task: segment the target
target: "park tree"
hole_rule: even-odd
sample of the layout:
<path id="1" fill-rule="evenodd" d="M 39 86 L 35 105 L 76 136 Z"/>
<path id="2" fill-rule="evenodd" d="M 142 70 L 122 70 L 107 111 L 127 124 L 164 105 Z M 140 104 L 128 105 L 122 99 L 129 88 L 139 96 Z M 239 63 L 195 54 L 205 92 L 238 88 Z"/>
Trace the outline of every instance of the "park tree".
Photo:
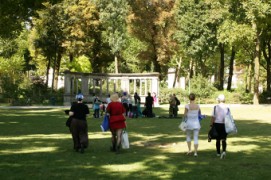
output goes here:
<path id="1" fill-rule="evenodd" d="M 107 43 L 108 43 L 111 50 L 111 53 L 114 55 L 115 73 L 119 73 L 119 61 L 121 53 L 125 49 L 127 38 L 127 23 L 126 18 L 128 14 L 129 10 L 129 6 L 128 5 L 127 0 L 113 0 L 115 1 L 107 0 L 100 0 L 98 1 L 99 11 L 99 15 L 102 26 L 105 29 L 104 34 L 104 38 Z"/>
<path id="2" fill-rule="evenodd" d="M 0 47 L 0 53 L 0 88 L 2 93 L 4 97 L 8 99 L 10 103 L 14 104 L 19 101 L 20 96 L 24 96 L 23 91 L 24 89 L 25 91 L 24 82 L 28 74 L 27 72 L 32 68 L 29 67 L 35 67 L 29 60 L 27 48 L 28 48 L 28 43 L 27 39 L 28 31 L 24 29 L 18 37 L 12 40 L 7 41 L 6 39 L 0 39 L 0 44 L 4 45 Z"/>
<path id="3" fill-rule="evenodd" d="M 253 104 L 259 104 L 259 86 L 260 70 L 261 50 L 261 33 L 265 30 L 264 28 L 265 20 L 270 17 L 270 10 L 271 4 L 268 0 L 267 2 L 259 0 L 248 0 L 242 2 L 246 14 L 246 18 L 251 26 L 252 29 L 254 33 L 254 44 L 255 42 L 254 51 L 254 58 L 253 56 L 254 62 L 254 91 Z"/>
<path id="4" fill-rule="evenodd" d="M 261 49 L 264 61 L 260 61 L 261 66 L 266 70 L 266 78 L 265 76 L 266 82 L 266 90 L 270 95 L 271 91 L 271 34 L 270 30 L 271 26 L 271 12 L 269 11 L 270 12 L 266 13 L 266 17 L 262 20 L 262 25 L 261 23 L 262 29 L 260 38 L 261 44 Z M 267 6 L 269 7 L 269 9 L 271 8 L 271 4 L 270 2 Z"/>
<path id="5" fill-rule="evenodd" d="M 263 31 L 262 38 L 261 43 L 262 41 L 262 50 L 263 56 L 265 60 L 265 63 L 262 64 L 264 64 L 263 67 L 265 67 L 266 71 L 266 90 L 267 92 L 271 92 L 271 32 L 267 31 Z M 267 22 L 270 24 L 267 24 L 266 29 L 271 29 L 271 22 Z M 271 17 L 267 19 L 270 21 Z"/>
<path id="6" fill-rule="evenodd" d="M 62 11 L 61 7 L 58 5 L 54 5 L 47 3 L 43 4 L 46 8 L 46 9 L 39 11 L 39 17 L 33 19 L 34 28 L 32 30 L 32 35 L 31 40 L 34 46 L 37 53 L 41 53 L 45 58 L 42 60 L 45 60 L 47 65 L 46 66 L 46 85 L 48 86 L 49 69 L 51 68 L 53 69 L 53 73 L 52 90 L 57 88 L 59 71 L 60 69 L 61 61 L 63 54 L 63 49 L 62 44 L 64 39 L 61 22 L 61 17 L 60 15 Z"/>
<path id="7" fill-rule="evenodd" d="M 214 59 L 212 59 L 213 56 L 217 47 L 216 32 L 216 19 L 213 18 L 217 16 L 215 16 L 210 13 L 210 6 L 206 3 L 202 1 L 196 1 L 182 0 L 178 2 L 175 8 L 176 19 L 177 29 L 175 33 L 174 37 L 178 42 L 180 49 L 181 47 L 180 53 L 181 52 L 180 56 L 183 60 L 184 67 L 188 72 L 188 79 L 193 77 L 194 75 L 201 74 L 205 77 L 208 77 L 209 75 L 214 73 L 216 64 Z"/>
<path id="8" fill-rule="evenodd" d="M 126 42 L 127 46 L 123 52 L 122 53 L 122 57 L 126 60 L 122 62 L 125 66 L 125 69 L 122 70 L 122 72 L 134 73 L 143 72 L 145 71 L 146 64 L 146 61 L 142 61 L 139 57 L 138 54 L 146 48 L 146 46 L 143 42 L 132 36 L 128 34 L 127 36 L 127 40 Z M 123 65 L 120 66 L 123 67 Z"/>
<path id="9" fill-rule="evenodd" d="M 219 8 L 222 8 L 225 15 L 218 27 L 217 34 L 218 43 L 224 45 L 226 49 L 223 54 L 225 53 L 229 54 L 225 60 L 221 59 L 221 63 L 229 61 L 225 67 L 229 67 L 228 68 L 227 91 L 231 91 L 233 72 L 237 54 L 244 45 L 248 47 L 251 43 L 253 38 L 251 28 L 246 23 L 244 10 L 241 5 L 240 1 L 230 0 L 222 3 Z M 220 83 L 221 90 L 224 84 L 222 80 Z M 223 69 L 221 67 L 220 71 Z M 223 70 L 223 74 L 225 74 L 224 72 Z M 214 10 L 217 8 L 213 9 Z M 221 75 L 222 77 L 222 72 Z"/>
<path id="10" fill-rule="evenodd" d="M 145 69 L 147 71 L 151 71 L 160 72 L 163 78 L 164 77 L 168 69 L 167 65 L 171 58 L 173 54 L 173 50 L 175 45 L 175 41 L 172 41 L 172 35 L 174 31 L 174 17 L 173 8 L 176 1 L 168 0 L 160 1 L 154 0 L 144 1 L 137 0 L 133 1 L 129 1 L 131 8 L 131 12 L 129 16 L 129 33 L 133 35 L 136 38 L 143 42 L 146 47 L 144 50 L 142 50 L 138 56 L 142 61 L 147 61 Z"/>
<path id="11" fill-rule="evenodd" d="M 35 17 L 37 14 L 37 10 L 43 9 L 45 7 L 41 4 L 44 2 L 48 2 L 48 1 L 48 0 L 29 0 L 25 1 L 19 0 L 9 0 L 5 1 L 1 1 L 0 6 L 0 37 L 1 37 L 5 39 L 14 38 L 19 35 L 20 35 L 20 32 L 25 28 L 26 24 L 27 26 L 32 25 L 32 17 Z M 61 1 L 62 0 L 49 0 L 49 1 L 50 2 L 54 4 Z"/>
<path id="12" fill-rule="evenodd" d="M 102 56 L 101 50 L 102 44 L 101 33 L 102 35 L 101 26 L 97 5 L 92 1 L 87 0 L 83 0 L 77 1 L 70 0 L 68 1 L 63 1 L 62 5 L 63 9 L 63 19 L 62 17 L 63 24 L 63 33 L 65 38 L 63 44 L 65 51 L 66 56 L 68 56 L 69 62 L 73 64 L 74 59 L 80 56 L 86 56 L 82 59 L 88 58 L 90 62 L 90 67 L 89 68 L 96 72 L 101 72 L 102 62 L 101 58 Z"/>

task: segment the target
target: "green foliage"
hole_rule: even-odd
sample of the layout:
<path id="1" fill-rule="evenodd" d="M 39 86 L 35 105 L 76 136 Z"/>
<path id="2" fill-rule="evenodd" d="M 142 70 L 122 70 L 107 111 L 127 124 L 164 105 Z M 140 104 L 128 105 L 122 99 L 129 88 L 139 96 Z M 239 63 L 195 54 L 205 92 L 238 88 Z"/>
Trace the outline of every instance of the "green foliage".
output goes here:
<path id="1" fill-rule="evenodd" d="M 188 83 L 188 90 L 192 93 L 196 94 L 196 95 L 198 99 L 211 97 L 211 96 L 216 90 L 207 78 L 205 78 L 201 75 L 200 75 L 193 77 L 190 81 L 190 88 Z"/>
<path id="2" fill-rule="evenodd" d="M 190 89 L 189 87 L 189 82 L 186 89 L 174 88 L 160 87 L 159 99 L 160 103 L 168 103 L 168 99 L 170 94 L 176 94 L 176 96 L 180 99 L 182 103 L 189 103 L 189 101 L 188 97 L 189 93 L 193 93 L 196 94 L 196 99 L 197 103 L 202 104 L 216 104 L 217 102 L 217 98 L 219 94 L 223 94 L 225 95 L 226 103 L 231 104 L 252 104 L 253 94 L 251 93 L 246 92 L 244 88 L 239 88 L 235 90 L 230 92 L 228 91 L 217 91 L 217 89 L 211 84 L 210 83 L 208 79 L 201 76 L 197 76 L 193 78 L 192 78 L 190 82 Z"/>
<path id="3" fill-rule="evenodd" d="M 63 0 L 29 0 L 25 1 L 17 0 L 13 0 L 11 1 L 1 1 L 0 12 L 0 37 L 7 38 L 7 39 L 12 38 L 14 38 L 21 33 L 19 32 L 24 29 L 25 26 L 30 26 L 32 17 L 33 17 L 37 16 L 36 11 L 45 7 L 41 4 L 45 2 L 57 3 Z M 15 14 L 16 11 L 16 16 Z"/>
<path id="4" fill-rule="evenodd" d="M 78 72 L 89 73 L 93 71 L 91 65 L 91 64 L 88 57 L 84 56 L 79 56 L 79 57 L 74 59 L 74 61 L 72 61 L 72 62 L 68 64 L 68 66 L 70 70 L 70 71 L 74 72 Z"/>
<path id="5" fill-rule="evenodd" d="M 24 78 L 22 71 L 23 67 L 23 62 L 22 58 L 19 57 L 14 55 L 9 59 L 5 59 L 0 57 L 0 65 L 1 63 L 0 70 L 0 86 L 2 90 L 2 95 L 3 93 L 4 98 L 8 98 L 12 101 L 11 102 L 16 100 L 19 98 L 20 90 L 20 83 L 22 83 Z"/>
<path id="6" fill-rule="evenodd" d="M 146 44 L 145 44 L 132 36 L 128 36 L 127 39 L 127 46 L 122 53 L 121 52 L 123 58 L 126 60 L 124 64 L 123 62 L 121 68 L 124 69 L 129 72 L 144 72 L 147 61 L 141 61 L 139 56 L 137 55 L 142 51 L 146 50 Z M 122 70 L 121 72 L 126 72 Z"/>
<path id="7" fill-rule="evenodd" d="M 0 56 L 5 59 L 12 57 L 20 58 L 24 57 L 25 62 L 23 69 L 18 70 L 20 77 L 24 73 L 37 68 L 35 74 L 46 76 L 47 68 L 52 67 L 58 76 L 58 70 L 62 71 L 67 69 L 62 60 L 72 62 L 68 69 L 73 71 L 88 72 L 114 72 L 114 56 L 118 58 L 120 72 L 138 72 L 136 73 L 155 71 L 159 72 L 163 81 L 169 67 L 180 67 L 179 75 L 186 76 L 200 74 L 205 77 L 214 76 L 222 81 L 223 75 L 218 76 L 220 53 L 217 47 L 218 42 L 225 44 L 225 67 L 229 64 L 230 50 L 234 49 L 236 53 L 234 62 L 236 69 L 240 67 L 249 73 L 254 71 L 257 76 L 258 72 L 253 69 L 259 63 L 254 63 L 256 32 L 259 32 L 259 44 L 267 50 L 269 46 L 271 7 L 270 1 L 251 0 L 231 1 L 208 0 L 202 1 L 181 0 L 177 1 L 164 1 L 150 0 L 146 1 L 136 0 L 132 1 L 122 0 L 97 0 L 93 1 L 87 0 L 71 0 L 61 1 L 57 0 L 39 1 L 30 0 L 24 1 L 15 0 L 1 2 L 0 11 L 0 37 L 5 39 L 0 39 Z M 213 91 L 208 82 L 204 88 L 199 80 L 194 83 L 191 78 L 190 91 L 196 91 L 199 100 L 208 99 Z M 240 102 L 250 103 L 251 93 L 234 94 Z M 265 76 L 267 69 L 262 69 L 259 73 L 260 84 L 265 83 L 262 79 L 271 79 Z M 21 81 L 18 88 L 27 89 L 27 84 L 22 86 Z M 266 63 L 262 59 L 260 64 L 266 68 Z M 162 87 L 166 87 L 166 83 L 161 83 Z M 14 8 L 16 12 L 16 18 L 14 18 Z M 90 60 L 90 66 L 86 60 Z"/>
<path id="8" fill-rule="evenodd" d="M 225 100 L 227 104 L 252 104 L 252 101 L 253 95 L 254 94 L 245 92 L 245 90 L 241 88 L 235 90 L 230 92 L 228 91 L 217 91 L 213 93 L 211 97 L 203 100 L 203 103 L 212 104 L 218 103 L 217 102 L 217 98 L 219 94 L 223 94 L 225 96 Z"/>
<path id="9" fill-rule="evenodd" d="M 166 104 L 170 103 L 169 102 L 169 95 L 171 94 L 175 94 L 178 99 L 179 99 L 181 103 L 187 102 L 188 93 L 187 91 L 180 88 L 171 88 L 173 89 L 165 88 L 161 88 L 159 94 L 158 99 L 159 97 L 159 103 Z"/>
<path id="10" fill-rule="evenodd" d="M 271 104 L 271 92 L 263 91 L 265 92 L 262 92 L 259 96 L 259 102 L 262 104 Z"/>
<path id="11" fill-rule="evenodd" d="M 106 32 L 106 39 L 108 43 L 111 48 L 112 53 L 115 54 L 119 52 L 123 49 L 124 49 L 126 38 L 126 18 L 128 14 L 128 5 L 126 0 L 117 0 L 113 1 L 109 0 L 100 0 L 99 6 L 100 8 L 100 19 L 103 25 L 106 29 L 105 34 Z"/>

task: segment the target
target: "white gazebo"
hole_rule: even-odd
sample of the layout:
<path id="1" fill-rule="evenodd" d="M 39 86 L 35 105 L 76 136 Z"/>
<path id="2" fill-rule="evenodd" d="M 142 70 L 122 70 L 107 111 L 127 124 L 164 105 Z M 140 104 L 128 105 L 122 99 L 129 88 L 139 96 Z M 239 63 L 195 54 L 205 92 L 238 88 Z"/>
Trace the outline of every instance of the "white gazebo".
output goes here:
<path id="1" fill-rule="evenodd" d="M 108 94 L 115 92 L 126 92 L 133 95 L 136 91 L 144 102 L 145 98 L 142 98 L 146 96 L 148 92 L 159 94 L 159 73 L 153 72 L 155 73 L 121 73 L 117 74 L 111 73 L 82 73 L 66 71 L 64 73 L 64 105 L 71 105 L 71 103 L 75 101 L 75 95 L 80 92 L 84 95 L 86 102 L 90 102 L 93 95 L 94 94 L 98 95 L 103 101 Z"/>

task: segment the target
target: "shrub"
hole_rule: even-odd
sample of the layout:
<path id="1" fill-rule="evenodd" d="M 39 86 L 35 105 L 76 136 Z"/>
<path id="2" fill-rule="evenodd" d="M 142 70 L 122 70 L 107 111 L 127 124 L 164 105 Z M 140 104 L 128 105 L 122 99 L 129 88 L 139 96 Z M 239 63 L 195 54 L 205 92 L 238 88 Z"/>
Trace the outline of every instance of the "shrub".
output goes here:
<path id="1" fill-rule="evenodd" d="M 259 102 L 262 104 L 271 104 L 271 92 L 265 91 L 259 95 Z"/>
<path id="2" fill-rule="evenodd" d="M 203 77 L 202 75 L 197 75 L 199 76 L 196 76 L 190 80 L 190 92 L 191 92 L 195 93 L 197 97 L 202 99 L 209 98 L 216 90 L 216 88 L 210 83 L 208 79 Z"/>
<path id="3" fill-rule="evenodd" d="M 179 99 L 181 103 L 186 101 L 188 95 L 186 90 L 179 88 L 174 88 L 168 89 L 170 88 L 161 88 L 160 91 L 158 98 L 159 98 L 159 103 L 165 104 L 163 103 L 168 103 L 169 99 L 169 95 L 171 94 L 175 94 L 178 99 Z"/>

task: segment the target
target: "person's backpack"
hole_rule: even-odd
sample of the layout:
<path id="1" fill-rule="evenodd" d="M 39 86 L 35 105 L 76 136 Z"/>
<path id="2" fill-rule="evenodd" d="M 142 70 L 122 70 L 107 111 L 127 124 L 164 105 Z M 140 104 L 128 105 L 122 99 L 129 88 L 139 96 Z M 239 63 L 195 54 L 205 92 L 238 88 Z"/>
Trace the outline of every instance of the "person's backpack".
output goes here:
<path id="1" fill-rule="evenodd" d="M 178 98 L 176 98 L 176 105 L 180 105 L 180 102 Z"/>

